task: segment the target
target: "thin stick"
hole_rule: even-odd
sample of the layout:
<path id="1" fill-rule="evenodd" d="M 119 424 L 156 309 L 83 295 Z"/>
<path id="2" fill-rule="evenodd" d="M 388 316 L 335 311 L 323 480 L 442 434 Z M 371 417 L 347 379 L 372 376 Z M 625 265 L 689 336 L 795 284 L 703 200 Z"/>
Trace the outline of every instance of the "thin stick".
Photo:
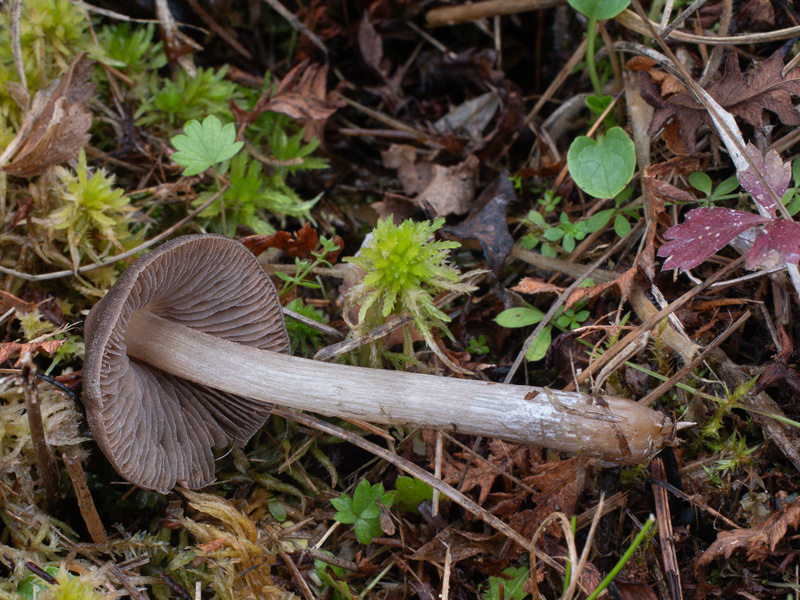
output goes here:
<path id="1" fill-rule="evenodd" d="M 662 38 L 666 39 L 676 27 L 680 26 L 683 22 L 703 5 L 708 1 L 706 0 L 697 0 L 687 8 L 671 23 L 658 32 Z"/>
<path id="2" fill-rule="evenodd" d="M 37 382 L 35 374 L 36 370 L 29 352 L 25 352 L 20 360 L 22 367 L 21 377 L 24 391 L 26 410 L 28 418 L 31 438 L 35 453 L 38 473 L 44 488 L 48 506 L 53 511 L 60 512 L 60 496 L 58 486 L 58 474 L 55 468 L 48 444 L 46 440 L 39 399 Z"/>
<path id="3" fill-rule="evenodd" d="M 90 492 L 86 483 L 86 478 L 79 458 L 70 454 L 63 454 L 63 460 L 74 489 L 79 509 L 92 539 L 95 544 L 104 544 L 108 542 L 108 537 L 104 526 L 94 503 Z"/>
<path id="4" fill-rule="evenodd" d="M 21 18 L 22 0 L 12 0 L 10 11 L 10 33 L 12 54 L 17 73 L 19 80 L 19 84 L 27 102 L 30 103 L 30 95 L 29 95 L 21 47 L 21 37 L 20 30 Z"/>
<path id="5" fill-rule="evenodd" d="M 550 8 L 566 4 L 566 0 L 487 0 L 482 2 L 458 4 L 451 6 L 445 6 L 432 9 L 426 13 L 426 25 L 431 28 L 488 18 Z"/>

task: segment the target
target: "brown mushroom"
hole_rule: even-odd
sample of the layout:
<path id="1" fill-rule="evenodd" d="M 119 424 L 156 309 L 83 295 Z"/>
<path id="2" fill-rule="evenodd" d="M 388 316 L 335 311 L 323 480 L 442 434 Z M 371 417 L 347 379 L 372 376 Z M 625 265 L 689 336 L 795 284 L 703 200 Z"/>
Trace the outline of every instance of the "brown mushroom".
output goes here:
<path id="1" fill-rule="evenodd" d="M 202 487 L 214 480 L 213 448 L 244 444 L 264 422 L 273 404 L 378 423 L 423 427 L 494 437 L 584 454 L 617 464 L 632 464 L 648 459 L 668 441 L 674 428 L 666 416 L 627 399 L 606 396 L 598 397 L 538 388 L 337 365 L 288 356 L 289 344 L 275 288 L 251 253 L 235 241 L 215 235 L 182 236 L 166 243 L 132 265 L 87 317 L 84 383 L 88 420 L 98 443 L 120 475 L 139 486 L 164 492 L 178 483 L 190 488 Z"/>

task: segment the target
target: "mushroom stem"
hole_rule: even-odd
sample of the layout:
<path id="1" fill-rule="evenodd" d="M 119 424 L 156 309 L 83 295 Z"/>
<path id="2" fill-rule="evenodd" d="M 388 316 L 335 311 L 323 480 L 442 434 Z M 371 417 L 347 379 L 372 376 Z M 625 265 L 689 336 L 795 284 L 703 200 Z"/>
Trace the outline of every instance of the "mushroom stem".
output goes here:
<path id="1" fill-rule="evenodd" d="M 314 412 L 333 417 L 354 418 L 376 423 L 436 429 L 497 438 L 570 452 L 581 452 L 614 464 L 634 464 L 648 459 L 670 439 L 673 429 L 671 421 L 660 413 L 627 399 L 565 392 L 536 387 L 512 385 L 338 365 L 294 357 L 227 341 L 164 319 L 144 310 L 132 312 L 125 335 L 128 355 L 185 379 L 255 400 Z"/>

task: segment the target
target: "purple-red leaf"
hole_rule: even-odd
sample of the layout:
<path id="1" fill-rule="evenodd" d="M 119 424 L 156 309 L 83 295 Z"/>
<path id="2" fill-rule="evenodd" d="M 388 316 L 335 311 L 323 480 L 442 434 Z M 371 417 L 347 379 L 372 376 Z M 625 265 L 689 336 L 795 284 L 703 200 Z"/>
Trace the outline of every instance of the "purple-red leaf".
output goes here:
<path id="1" fill-rule="evenodd" d="M 800 260 L 800 224 L 784 219 L 777 218 L 768 223 L 756 238 L 746 258 L 746 268 L 751 269 L 761 264 L 772 250 L 776 251 L 784 261 L 795 264 Z"/>
<path id="2" fill-rule="evenodd" d="M 791 163 L 784 163 L 776 151 L 772 149 L 764 156 L 752 143 L 748 143 L 746 151 L 757 170 L 779 199 L 783 196 L 789 186 L 792 175 Z M 765 209 L 769 212 L 770 216 L 775 216 L 777 207 L 769 192 L 764 186 L 752 168 L 748 167 L 737 174 L 739 181 L 744 189 Z"/>
<path id="3" fill-rule="evenodd" d="M 748 212 L 722 208 L 698 208 L 688 212 L 684 223 L 674 226 L 665 232 L 665 238 L 670 241 L 661 246 L 658 252 L 659 257 L 669 257 L 663 265 L 663 269 L 679 269 L 685 271 L 699 265 L 722 248 L 742 232 L 766 221 L 766 218 Z"/>

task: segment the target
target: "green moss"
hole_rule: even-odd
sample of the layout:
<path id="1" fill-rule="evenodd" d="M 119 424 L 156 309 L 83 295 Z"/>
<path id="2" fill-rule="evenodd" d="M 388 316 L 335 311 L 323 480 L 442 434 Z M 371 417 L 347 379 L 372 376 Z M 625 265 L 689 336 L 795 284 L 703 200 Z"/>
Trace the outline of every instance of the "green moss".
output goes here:
<path id="1" fill-rule="evenodd" d="M 434 341 L 434 332 L 438 331 L 452 338 L 446 324 L 451 319 L 434 305 L 434 295 L 444 290 L 469 291 L 475 288 L 462 282 L 461 274 L 447 262 L 450 250 L 461 246 L 457 242 L 433 241 L 434 234 L 444 223 L 443 217 L 434 221 L 415 222 L 408 220 L 397 226 L 393 223 L 393 216 L 379 220 L 370 242 L 355 257 L 343 259 L 363 269 L 367 273 L 361 283 L 353 287 L 348 295 L 350 305 L 359 305 L 357 334 L 363 334 L 385 323 L 388 317 L 405 313 L 411 315 L 414 325 L 432 350 L 447 366 L 454 367 Z M 403 327 L 404 353 L 413 357 L 413 342 L 411 330 Z M 380 346 L 374 345 L 370 351 L 370 363 L 377 367 Z"/>

